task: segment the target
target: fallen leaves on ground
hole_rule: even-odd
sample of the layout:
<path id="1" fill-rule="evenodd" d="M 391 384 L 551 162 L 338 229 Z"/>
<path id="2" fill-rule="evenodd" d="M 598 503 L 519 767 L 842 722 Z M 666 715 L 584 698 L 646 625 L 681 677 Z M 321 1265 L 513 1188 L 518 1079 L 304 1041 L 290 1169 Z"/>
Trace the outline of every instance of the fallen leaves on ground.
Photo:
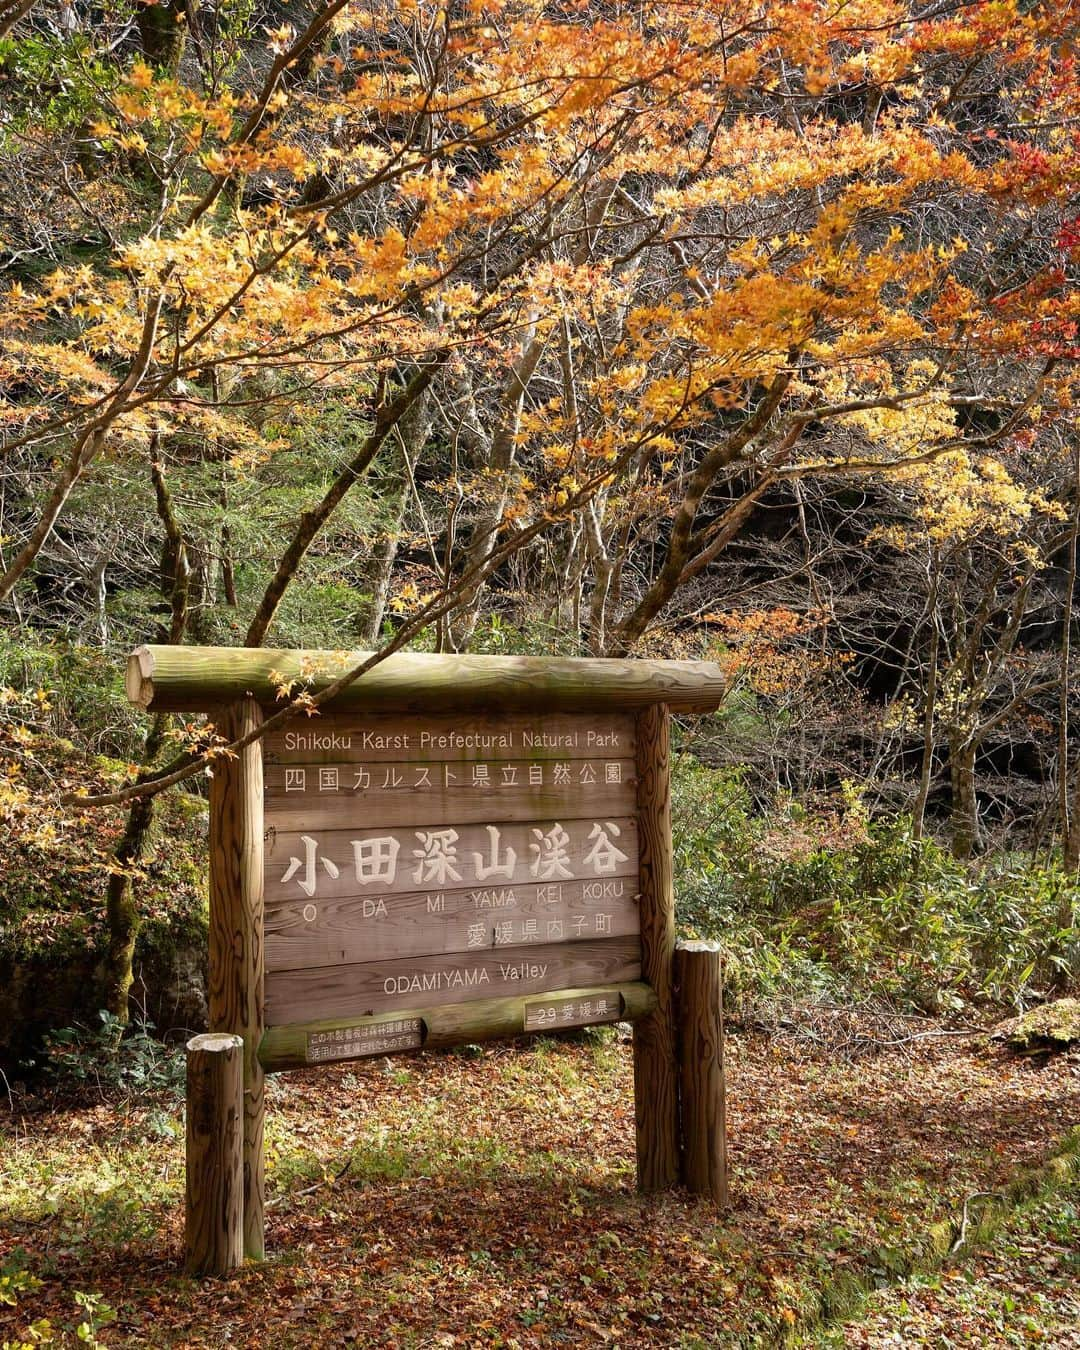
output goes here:
<path id="1" fill-rule="evenodd" d="M 961 1264 L 913 1278 L 872 1294 L 858 1319 L 823 1333 L 817 1340 L 820 1350 L 905 1350 L 912 1345 L 973 1350 L 989 1346 L 1012 1347 L 1046 1346 L 1056 1350 L 1076 1350 L 1080 1345 L 1080 1183 L 1072 1183 L 1012 1216 L 985 1251 L 978 1251 Z"/>
<path id="2" fill-rule="evenodd" d="M 1063 1057 L 1042 1065 L 1006 1057 L 979 1037 L 923 1039 L 850 1062 L 757 1034 L 729 1035 L 727 1057 L 732 1208 L 724 1215 L 682 1192 L 646 1199 L 635 1195 L 632 1067 L 629 1043 L 606 1031 L 577 1042 L 544 1041 L 323 1068 L 273 1078 L 269 1091 L 267 1261 L 223 1282 L 197 1283 L 180 1275 L 184 1140 L 175 1109 L 112 1106 L 11 1116 L 0 1126 L 0 1269 L 21 1261 L 43 1284 L 0 1312 L 0 1337 L 46 1315 L 60 1328 L 76 1325 L 73 1292 L 93 1292 L 118 1311 L 100 1337 L 108 1346 L 270 1346 L 498 1347 L 775 1345 L 813 1303 L 823 1282 L 843 1270 L 889 1278 L 890 1257 L 977 1192 L 993 1189 L 1046 1156 L 1080 1116 L 1080 1077 Z"/>

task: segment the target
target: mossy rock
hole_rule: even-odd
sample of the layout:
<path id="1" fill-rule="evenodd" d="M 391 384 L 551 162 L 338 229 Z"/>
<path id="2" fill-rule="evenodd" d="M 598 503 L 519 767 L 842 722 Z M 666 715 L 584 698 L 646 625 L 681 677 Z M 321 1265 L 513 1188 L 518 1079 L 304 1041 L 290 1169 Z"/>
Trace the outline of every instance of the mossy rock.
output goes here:
<path id="1" fill-rule="evenodd" d="M 81 949 L 69 948 L 59 962 L 52 950 L 16 955 L 0 951 L 0 1068 L 10 1079 L 22 1073 L 27 1063 L 37 1057 L 43 1035 L 71 1025 L 98 1027 L 99 991 L 101 987 L 101 948 L 87 945 Z M 137 941 L 133 984 L 130 997 L 130 1017 L 147 1020 L 157 1033 L 169 1039 L 185 1039 L 207 1026 L 207 935 L 195 921 L 171 929 L 161 923 L 146 923 Z"/>
<path id="2" fill-rule="evenodd" d="M 1024 1054 L 1044 1054 L 1063 1051 L 1080 1044 L 1080 998 L 1063 998 L 1032 1009 L 1021 1016 L 1004 1023 L 993 1030 L 992 1037 L 1003 1042 L 1011 1051 Z"/>

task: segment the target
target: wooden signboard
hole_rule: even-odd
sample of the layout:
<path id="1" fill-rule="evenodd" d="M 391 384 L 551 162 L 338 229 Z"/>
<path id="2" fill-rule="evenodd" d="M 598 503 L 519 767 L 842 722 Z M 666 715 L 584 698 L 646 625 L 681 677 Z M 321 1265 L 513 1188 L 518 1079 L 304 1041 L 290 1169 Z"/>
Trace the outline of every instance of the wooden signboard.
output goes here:
<path id="1" fill-rule="evenodd" d="M 526 717 L 368 717 L 340 714 L 268 735 L 265 745 L 265 927 L 266 1019 L 268 1026 L 414 1010 L 458 1002 L 634 981 L 641 975 L 634 720 L 628 713 Z M 575 1002 L 574 1026 L 607 1018 L 586 999 Z M 322 1044 L 313 1032 L 308 1057 Z"/>
<path id="2" fill-rule="evenodd" d="M 394 655 L 334 695 L 315 718 L 278 716 L 281 686 L 299 679 L 314 696 L 366 655 L 150 646 L 130 658 L 126 684 L 131 700 L 148 711 L 206 711 L 240 749 L 215 761 L 211 790 L 210 1022 L 215 1036 L 192 1043 L 189 1077 L 199 1118 L 197 1166 L 214 1188 L 189 1187 L 187 1266 L 192 1271 L 222 1273 L 236 1264 L 238 1250 L 257 1258 L 263 1251 L 263 1072 L 622 1020 L 633 1024 L 638 1187 L 655 1192 L 683 1178 L 696 1189 L 722 1195 L 722 1094 L 719 1108 L 718 952 L 687 953 L 683 985 L 696 991 L 680 1053 L 673 972 L 675 951 L 669 779 L 669 710 L 708 711 L 724 693 L 719 671 L 706 663 Z M 697 1136 L 692 1149 L 679 1138 L 680 1083 Z M 242 1121 L 242 1148 L 234 1149 L 236 1132 L 212 1124 Z"/>

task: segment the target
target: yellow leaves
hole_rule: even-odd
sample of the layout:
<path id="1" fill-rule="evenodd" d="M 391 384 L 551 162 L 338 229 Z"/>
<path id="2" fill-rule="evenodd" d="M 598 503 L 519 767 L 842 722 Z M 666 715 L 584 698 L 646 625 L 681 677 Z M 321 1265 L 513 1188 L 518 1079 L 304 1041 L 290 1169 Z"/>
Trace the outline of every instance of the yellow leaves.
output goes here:
<path id="1" fill-rule="evenodd" d="M 349 291 L 361 298 L 388 298 L 409 279 L 408 241 L 400 228 L 393 226 L 376 239 L 364 239 L 354 234 L 353 243 L 358 267 L 356 273 L 349 283 Z"/>
<path id="2" fill-rule="evenodd" d="M 119 146 L 124 149 L 138 153 L 145 153 L 148 147 L 145 139 L 141 133 L 134 131 L 120 134 L 116 139 Z"/>
<path id="3" fill-rule="evenodd" d="M 916 504 L 915 525 L 900 529 L 878 529 L 870 535 L 903 550 L 925 539 L 942 546 L 971 539 L 984 532 L 1013 542 L 1020 556 L 1034 563 L 1035 559 L 1025 548 L 1024 533 L 1033 515 L 1059 519 L 1064 517 L 1059 505 L 1048 500 L 1040 490 L 1018 485 L 1002 461 L 988 455 L 973 459 L 966 450 L 955 449 L 926 464 L 914 464 L 901 472 L 901 479 L 914 492 Z"/>
<path id="4" fill-rule="evenodd" d="M 435 598 L 435 592 L 421 591 L 415 582 L 410 580 L 403 583 L 389 601 L 389 608 L 395 613 L 401 615 L 415 612 L 421 609 Z"/>
<path id="5" fill-rule="evenodd" d="M 284 673 L 275 667 L 268 672 L 268 680 L 274 689 L 277 700 L 284 702 L 288 701 L 300 686 L 300 681 Z"/>
<path id="6" fill-rule="evenodd" d="M 30 806 L 31 795 L 29 789 L 18 778 L 20 766 L 14 761 L 6 761 L 0 764 L 0 818 L 10 823 L 19 815 Z"/>
<path id="7" fill-rule="evenodd" d="M 309 175 L 313 167 L 310 157 L 297 145 L 287 142 L 277 142 L 264 145 L 246 144 L 207 151 L 202 158 L 203 167 L 215 177 L 227 177 L 238 174 L 250 176 L 257 174 L 285 174 L 295 179 L 302 179 Z"/>
<path id="8" fill-rule="evenodd" d="M 133 89 L 141 91 L 149 90 L 153 85 L 153 71 L 142 59 L 136 59 L 127 81 Z"/>
<path id="9" fill-rule="evenodd" d="M 648 374 L 648 367 L 643 363 L 638 362 L 621 365 L 612 372 L 610 379 L 612 386 L 621 393 L 629 393 L 641 387 Z"/>
<path id="10" fill-rule="evenodd" d="M 850 368 L 847 374 L 837 370 L 825 372 L 819 384 L 826 403 L 842 405 L 853 400 L 863 401 L 882 400 L 882 404 L 843 414 L 834 419 L 839 425 L 856 428 L 891 461 L 915 454 L 952 439 L 956 432 L 956 415 L 950 404 L 949 391 L 939 377 L 940 373 L 931 361 L 919 360 L 909 362 L 902 378 L 895 381 L 890 365 L 883 361 L 867 361 Z M 898 399 L 890 406 L 885 400 Z"/>
<path id="11" fill-rule="evenodd" d="M 275 30 L 268 28 L 264 30 L 268 37 L 268 48 L 277 55 L 283 55 L 289 50 L 296 38 L 296 31 L 292 24 L 284 24 Z"/>
<path id="12" fill-rule="evenodd" d="M 455 320 L 463 319 L 476 311 L 480 306 L 480 297 L 476 289 L 468 283 L 458 282 L 442 286 L 439 291 L 439 297 L 448 319 Z"/>

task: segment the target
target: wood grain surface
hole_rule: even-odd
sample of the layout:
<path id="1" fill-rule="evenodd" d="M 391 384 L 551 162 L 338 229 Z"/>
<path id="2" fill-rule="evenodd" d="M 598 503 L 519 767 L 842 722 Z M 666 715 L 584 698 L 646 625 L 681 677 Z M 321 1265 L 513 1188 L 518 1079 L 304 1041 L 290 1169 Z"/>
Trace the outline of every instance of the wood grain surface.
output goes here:
<path id="1" fill-rule="evenodd" d="M 383 1034 L 392 1035 L 386 1028 L 399 1020 L 408 1024 L 415 1018 L 421 1019 L 423 1045 L 429 1048 L 444 1047 L 502 1037 L 517 1037 L 524 1033 L 527 997 L 509 996 L 371 1016 L 347 1016 L 266 1028 L 259 1055 L 268 1073 L 306 1065 L 313 1038 L 316 1045 L 327 1045 L 327 1038 L 341 1033 L 343 1043 L 350 1032 L 370 1026 L 382 1029 Z M 621 1019 L 632 1022 L 650 1012 L 655 1005 L 655 993 L 641 981 L 559 990 L 552 997 L 579 1000 L 617 999 L 621 1006 Z"/>
<path id="2" fill-rule="evenodd" d="M 222 1276 L 242 1266 L 244 1254 L 243 1208 L 243 1041 L 238 1035 L 206 1034 L 191 1039 L 186 1046 L 186 1167 L 185 1190 L 185 1270 L 188 1274 Z"/>
<path id="3" fill-rule="evenodd" d="M 238 1034 L 244 1041 L 244 1211 L 245 1255 L 260 1260 L 264 1253 L 263 1222 L 264 1172 L 263 1138 L 264 1116 L 263 1071 L 257 1054 L 264 1027 L 263 1014 L 263 792 L 261 747 L 256 741 L 233 758 L 217 759 L 210 794 L 210 900 L 208 1000 L 211 1031 Z M 221 721 L 227 736 L 246 735 L 261 723 L 261 708 L 251 699 L 232 708 Z"/>
<path id="4" fill-rule="evenodd" d="M 634 715 L 614 712 L 579 713 L 508 712 L 440 715 L 436 712 L 411 716 L 354 712 L 329 712 L 267 733 L 265 744 L 266 764 L 380 763 L 402 761 L 462 763 L 477 761 L 497 762 L 518 760 L 528 762 L 613 758 L 634 759 Z"/>
<path id="5" fill-rule="evenodd" d="M 466 656 L 399 652 L 385 659 L 336 695 L 337 709 L 391 710 L 415 712 L 509 709 L 558 710 L 641 708 L 662 701 L 678 712 L 711 711 L 721 703 L 727 685 L 718 665 L 703 661 L 664 661 L 516 656 Z M 251 695 L 268 710 L 279 706 L 282 684 L 294 683 L 316 693 L 363 662 L 371 653 L 150 645 L 135 649 L 128 661 L 125 686 L 130 700 L 147 711 L 192 712 L 216 708 Z"/>
<path id="6" fill-rule="evenodd" d="M 315 901 L 456 887 L 524 885 L 546 881 L 592 880 L 634 869 L 638 854 L 637 826 L 633 816 L 598 816 L 501 824 L 496 841 L 484 825 L 441 825 L 324 831 L 313 826 L 314 832 L 269 830 L 265 844 L 265 903 L 272 905 L 304 899 Z M 612 872 L 597 871 L 597 860 L 586 861 L 601 838 L 591 836 L 596 825 L 626 861 L 613 859 Z M 454 853 L 445 873 L 424 860 L 433 850 L 425 836 L 449 828 L 456 837 L 433 843 Z M 550 849 L 544 842 L 558 826 L 566 834 L 565 863 L 550 867 Z M 386 865 L 374 876 L 373 854 L 378 840 L 396 841 L 396 851 L 386 842 L 379 853 Z M 310 893 L 301 883 L 308 880 L 307 860 L 311 847 L 304 839 L 314 840 Z M 509 871 L 489 872 L 492 862 L 509 864 L 509 848 L 515 853 Z M 356 843 L 360 846 L 361 861 L 358 871 Z"/>
<path id="7" fill-rule="evenodd" d="M 446 823 L 494 823 L 563 818 L 608 817 L 630 814 L 634 808 L 636 783 L 633 760 L 556 761 L 569 772 L 569 781 L 556 781 L 556 764 L 534 765 L 527 761 L 477 765 L 419 764 L 400 761 L 376 766 L 269 766 L 266 771 L 265 804 L 267 824 L 282 831 L 412 826 Z M 528 780 L 535 767 L 547 781 L 533 784 Z M 479 767 L 485 771 L 483 779 L 473 778 Z M 619 775 L 617 781 L 606 781 L 607 773 Z M 332 786 L 321 786 L 330 774 Z"/>
<path id="8" fill-rule="evenodd" d="M 558 989 L 638 980 L 641 970 L 640 942 L 636 936 L 553 945 L 543 944 L 466 954 L 277 972 L 267 978 L 267 1020 L 273 1025 L 436 1006 L 471 1000 L 540 993 Z"/>
<path id="9" fill-rule="evenodd" d="M 722 964 L 719 944 L 710 942 L 685 942 L 676 946 L 675 965 L 678 990 L 678 1031 L 680 1062 L 681 1175 L 683 1183 L 691 1193 L 706 1195 L 723 1207 L 728 1202 L 725 1129 L 725 1099 L 722 1009 Z"/>
<path id="10" fill-rule="evenodd" d="M 521 945 L 534 941 L 552 942 L 594 939 L 598 936 L 623 936 L 639 932 L 636 871 L 587 881 L 468 888 L 373 895 L 335 900 L 277 902 L 266 907 L 265 964 L 266 972 Z"/>
<path id="11" fill-rule="evenodd" d="M 638 715 L 637 740 L 640 859 L 642 979 L 652 987 L 658 1000 L 654 1011 L 635 1025 L 633 1042 L 638 1176 L 639 1190 L 650 1192 L 671 1189 L 679 1178 L 678 1120 L 678 1068 L 673 989 L 673 966 L 675 939 L 674 896 L 670 798 L 670 737 L 668 709 L 659 705 L 647 709 Z"/>

